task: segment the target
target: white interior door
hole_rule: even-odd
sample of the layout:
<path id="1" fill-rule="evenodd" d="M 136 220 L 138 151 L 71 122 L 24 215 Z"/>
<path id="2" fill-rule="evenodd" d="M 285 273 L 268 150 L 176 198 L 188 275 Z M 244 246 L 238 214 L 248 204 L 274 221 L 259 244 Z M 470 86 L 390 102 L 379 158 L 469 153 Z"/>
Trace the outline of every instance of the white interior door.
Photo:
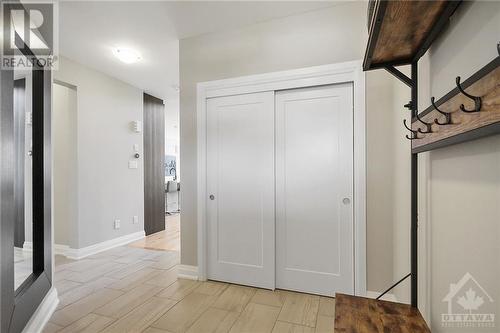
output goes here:
<path id="1" fill-rule="evenodd" d="M 335 292 L 340 292 L 352 294 L 354 290 L 353 255 L 353 206 L 352 202 L 353 186 L 353 93 L 352 83 L 276 92 L 276 99 L 276 288 L 333 296 Z"/>
<path id="2" fill-rule="evenodd" d="M 251 94 L 213 98 L 207 100 L 207 220 L 207 230 L 208 254 L 207 277 L 211 279 L 273 289 L 275 285 L 275 235 L 274 150 L 274 91 Z"/>

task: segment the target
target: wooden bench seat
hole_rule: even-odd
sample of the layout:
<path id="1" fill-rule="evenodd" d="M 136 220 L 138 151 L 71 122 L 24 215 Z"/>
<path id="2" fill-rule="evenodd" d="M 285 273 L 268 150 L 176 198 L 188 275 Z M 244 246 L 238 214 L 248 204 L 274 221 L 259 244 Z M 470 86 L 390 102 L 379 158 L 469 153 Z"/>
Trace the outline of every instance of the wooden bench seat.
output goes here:
<path id="1" fill-rule="evenodd" d="M 391 302 L 341 294 L 336 294 L 335 311 L 335 320 L 334 333 L 385 333 L 389 332 L 394 333 L 429 333 L 431 332 L 418 309 L 414 308 L 407 304 Z"/>

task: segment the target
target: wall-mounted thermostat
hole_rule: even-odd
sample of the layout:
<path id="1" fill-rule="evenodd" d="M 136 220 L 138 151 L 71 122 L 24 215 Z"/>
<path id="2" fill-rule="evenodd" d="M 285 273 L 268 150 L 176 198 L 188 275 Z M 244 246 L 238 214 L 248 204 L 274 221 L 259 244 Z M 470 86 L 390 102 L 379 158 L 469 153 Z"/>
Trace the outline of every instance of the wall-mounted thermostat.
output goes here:
<path id="1" fill-rule="evenodd" d="M 137 133 L 141 133 L 142 131 L 142 121 L 136 120 L 137 121 L 133 121 L 132 124 L 133 131 Z"/>

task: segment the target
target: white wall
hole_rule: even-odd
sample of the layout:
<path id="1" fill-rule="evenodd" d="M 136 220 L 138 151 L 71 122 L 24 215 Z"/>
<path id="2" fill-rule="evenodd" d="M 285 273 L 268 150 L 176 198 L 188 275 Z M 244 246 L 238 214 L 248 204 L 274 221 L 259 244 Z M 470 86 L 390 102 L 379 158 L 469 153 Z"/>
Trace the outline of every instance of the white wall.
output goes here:
<path id="1" fill-rule="evenodd" d="M 181 221 L 181 263 L 189 265 L 197 265 L 196 195 L 196 83 L 225 78 L 362 59 L 367 39 L 366 16 L 366 2 L 346 2 L 324 10 L 314 11 L 249 26 L 245 28 L 180 40 L 181 128 L 181 165 L 182 181 L 181 200 L 182 204 Z M 388 142 L 384 136 L 395 126 L 383 112 L 392 108 L 391 77 L 381 72 L 369 72 L 367 76 L 367 102 L 368 130 L 367 151 L 371 158 L 368 162 L 367 200 L 369 217 L 367 222 L 368 238 L 368 290 L 384 290 L 393 281 L 392 250 L 392 230 L 391 204 L 392 191 L 390 166 L 386 158 L 391 150 L 386 151 L 384 145 Z"/>
<path id="2" fill-rule="evenodd" d="M 138 169 L 128 169 L 128 161 L 133 159 L 133 145 L 138 144 L 142 153 L 143 142 L 141 133 L 134 133 L 131 129 L 131 121 L 143 119 L 143 92 L 123 82 L 62 57 L 58 71 L 54 71 L 54 79 L 77 87 L 77 124 L 78 194 L 78 239 L 75 247 L 80 248 L 121 236 L 144 230 L 143 221 L 144 210 L 143 197 L 143 162 L 141 157 Z M 113 229 L 114 219 L 121 219 L 121 227 L 118 231 Z M 140 223 L 132 224 L 134 214 L 139 216 Z"/>
<path id="3" fill-rule="evenodd" d="M 466 272 L 470 272 L 495 300 L 493 307 L 484 306 L 479 309 L 487 313 L 495 310 L 497 327 L 492 329 L 481 329 L 481 332 L 497 332 L 500 325 L 500 175 L 500 136 L 496 136 L 433 151 L 429 154 L 430 166 L 429 182 L 430 186 L 430 223 L 432 227 L 431 250 L 431 289 L 432 301 L 431 316 L 433 332 L 456 332 L 457 330 L 441 328 L 440 315 L 448 309 L 442 300 L 448 291 L 450 283 L 456 283 Z M 455 87 L 455 76 L 460 75 L 464 80 L 497 56 L 496 44 L 500 41 L 500 2 L 464 2 L 457 12 L 447 32 L 434 44 L 429 55 L 429 72 L 430 80 L 427 85 L 431 95 L 440 96 Z"/>
<path id="4" fill-rule="evenodd" d="M 78 175 L 77 154 L 78 149 L 77 144 L 77 90 L 58 84 L 53 84 L 52 132 L 53 146 L 53 211 L 54 243 L 74 247 L 78 245 L 77 232 L 78 212 L 77 179 Z"/>

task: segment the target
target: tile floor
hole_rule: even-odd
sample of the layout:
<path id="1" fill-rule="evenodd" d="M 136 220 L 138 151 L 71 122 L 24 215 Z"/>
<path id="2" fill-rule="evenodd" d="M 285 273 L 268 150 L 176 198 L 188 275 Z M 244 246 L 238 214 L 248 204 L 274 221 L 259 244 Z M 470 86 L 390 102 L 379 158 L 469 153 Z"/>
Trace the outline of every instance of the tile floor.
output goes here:
<path id="1" fill-rule="evenodd" d="M 178 251 L 159 251 L 123 246 L 77 261 L 69 260 L 61 256 L 56 256 L 55 285 L 59 293 L 60 303 L 43 332 L 102 332 L 163 333 L 198 332 L 202 333 L 221 332 L 333 332 L 334 312 L 334 299 L 330 298 L 284 291 L 271 291 L 211 281 L 201 282 L 177 278 Z"/>
<path id="2" fill-rule="evenodd" d="M 165 230 L 147 236 L 142 239 L 132 243 L 128 245 L 130 246 L 149 249 L 159 250 L 163 250 L 180 251 L 180 214 L 176 213 L 178 214 L 166 215 L 165 220 Z"/>

